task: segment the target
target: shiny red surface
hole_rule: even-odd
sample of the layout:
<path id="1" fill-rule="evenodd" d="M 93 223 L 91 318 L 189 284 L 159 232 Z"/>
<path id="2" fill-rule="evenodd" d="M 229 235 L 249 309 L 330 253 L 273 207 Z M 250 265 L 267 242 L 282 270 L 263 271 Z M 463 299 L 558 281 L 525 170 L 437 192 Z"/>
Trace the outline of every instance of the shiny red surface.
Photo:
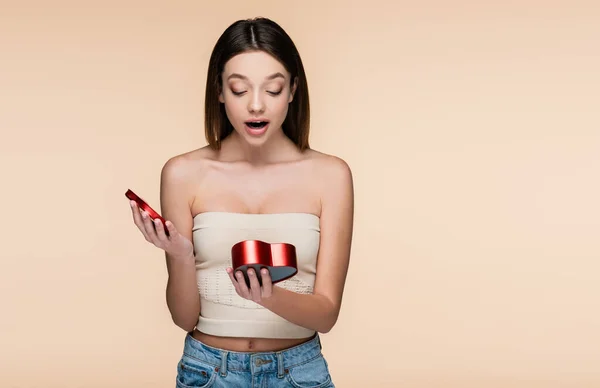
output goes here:
<path id="1" fill-rule="evenodd" d="M 269 243 L 258 240 L 246 240 L 235 244 L 232 248 L 232 260 L 233 268 L 235 269 L 241 266 L 250 265 L 257 265 L 261 267 L 290 267 L 294 269 L 292 274 L 284 278 L 273 278 L 271 282 L 275 283 L 284 280 L 293 276 L 297 271 L 296 250 L 294 245 L 285 243 Z"/>
<path id="2" fill-rule="evenodd" d="M 166 220 L 157 212 L 153 209 L 142 199 L 131 190 L 129 188 L 125 194 L 128 199 L 135 201 L 141 209 L 145 210 L 153 220 L 158 219 L 162 222 L 165 228 L 165 232 L 168 236 L 169 234 L 166 228 Z"/>

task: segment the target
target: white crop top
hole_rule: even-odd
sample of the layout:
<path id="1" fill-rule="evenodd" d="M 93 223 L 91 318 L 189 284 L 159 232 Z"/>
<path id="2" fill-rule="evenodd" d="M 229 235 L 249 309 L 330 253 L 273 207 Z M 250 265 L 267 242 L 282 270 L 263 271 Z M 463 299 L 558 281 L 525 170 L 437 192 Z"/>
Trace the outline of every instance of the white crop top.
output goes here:
<path id="1" fill-rule="evenodd" d="M 201 311 L 196 328 L 201 332 L 218 336 L 268 338 L 298 338 L 311 337 L 315 332 L 292 323 L 250 300 L 244 299 L 237 294 L 226 271 L 232 264 L 231 249 L 234 244 L 244 240 L 260 240 L 270 243 L 280 242 L 292 244 L 296 247 L 298 274 L 275 285 L 298 293 L 312 294 L 316 272 L 316 263 L 320 240 L 320 220 L 318 216 L 306 213 L 255 214 L 222 212 L 205 212 L 195 216 L 193 221 L 193 240 L 195 252 L 197 282 L 201 301 Z"/>

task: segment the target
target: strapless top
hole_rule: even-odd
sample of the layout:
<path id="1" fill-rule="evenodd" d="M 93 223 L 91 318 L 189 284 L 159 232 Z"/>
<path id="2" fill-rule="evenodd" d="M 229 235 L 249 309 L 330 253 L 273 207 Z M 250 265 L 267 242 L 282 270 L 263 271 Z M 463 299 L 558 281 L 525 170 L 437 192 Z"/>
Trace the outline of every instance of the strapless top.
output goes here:
<path id="1" fill-rule="evenodd" d="M 298 271 L 296 275 L 275 285 L 298 293 L 309 294 L 313 292 L 320 239 L 320 218 L 314 214 L 304 213 L 280 213 L 258 214 L 223 212 L 204 212 L 195 216 L 193 222 L 193 241 L 195 250 L 196 274 L 201 303 L 201 311 L 196 328 L 201 332 L 218 336 L 266 338 L 304 338 L 313 335 L 314 331 L 295 325 L 254 302 L 240 297 L 236 292 L 225 269 L 232 266 L 231 249 L 234 244 L 246 240 L 259 240 L 271 243 L 286 243 L 295 245 Z"/>

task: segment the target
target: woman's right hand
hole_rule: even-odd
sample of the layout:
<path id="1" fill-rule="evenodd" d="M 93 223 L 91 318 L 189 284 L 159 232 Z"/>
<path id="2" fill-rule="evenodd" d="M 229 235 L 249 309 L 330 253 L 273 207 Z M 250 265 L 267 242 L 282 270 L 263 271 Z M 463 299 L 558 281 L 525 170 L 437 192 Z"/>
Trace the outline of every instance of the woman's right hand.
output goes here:
<path id="1" fill-rule="evenodd" d="M 147 241 L 174 257 L 181 257 L 183 258 L 193 256 L 194 252 L 193 245 L 191 241 L 179 233 L 172 222 L 167 220 L 166 223 L 169 235 L 168 237 L 165 231 L 163 224 L 160 220 L 153 220 L 144 210 L 139 208 L 135 201 L 130 201 L 134 222 Z"/>

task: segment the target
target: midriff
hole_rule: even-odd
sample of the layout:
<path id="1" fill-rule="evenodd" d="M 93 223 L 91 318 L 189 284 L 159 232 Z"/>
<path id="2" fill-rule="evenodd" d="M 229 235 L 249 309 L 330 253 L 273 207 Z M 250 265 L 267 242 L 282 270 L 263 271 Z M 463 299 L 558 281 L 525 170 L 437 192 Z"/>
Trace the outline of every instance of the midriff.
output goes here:
<path id="1" fill-rule="evenodd" d="M 210 347 L 222 349 L 237 352 L 267 352 L 283 350 L 306 342 L 313 337 L 302 338 L 284 339 L 254 338 L 230 337 L 225 337 L 210 335 L 199 331 L 195 329 L 192 334 L 192 337 Z"/>

